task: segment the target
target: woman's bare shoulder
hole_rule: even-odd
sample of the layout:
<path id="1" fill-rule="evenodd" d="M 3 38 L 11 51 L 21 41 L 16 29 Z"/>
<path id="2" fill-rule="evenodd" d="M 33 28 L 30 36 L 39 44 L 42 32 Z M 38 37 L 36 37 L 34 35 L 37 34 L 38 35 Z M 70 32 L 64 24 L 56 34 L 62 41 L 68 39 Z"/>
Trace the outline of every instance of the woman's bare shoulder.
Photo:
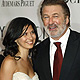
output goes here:
<path id="1" fill-rule="evenodd" d="M 14 57 L 8 56 L 6 57 L 5 58 L 2 63 L 1 68 L 1 69 L 7 71 L 5 70 L 9 71 L 7 70 L 13 70 L 13 72 L 16 68 L 16 64 L 17 66 L 16 59 L 15 61 Z"/>

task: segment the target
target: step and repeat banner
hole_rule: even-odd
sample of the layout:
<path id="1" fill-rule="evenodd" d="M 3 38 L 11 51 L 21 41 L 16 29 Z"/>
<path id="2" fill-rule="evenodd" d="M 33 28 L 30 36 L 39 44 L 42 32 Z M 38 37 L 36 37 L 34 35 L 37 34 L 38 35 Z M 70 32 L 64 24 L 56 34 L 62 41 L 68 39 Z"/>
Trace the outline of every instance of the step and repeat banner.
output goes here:
<path id="1" fill-rule="evenodd" d="M 20 16 L 25 17 L 26 17 L 30 19 L 35 23 L 38 28 L 37 27 L 39 38 L 41 41 L 44 40 L 45 36 L 41 33 L 43 33 L 43 25 L 41 20 L 39 11 L 40 5 L 43 0 L 0 0 L 0 51 L 5 47 L 2 45 L 2 41 L 5 34 L 7 28 L 6 26 L 8 23 L 9 22 L 14 18 L 17 17 L 22 17 Z M 69 6 L 71 13 L 71 27 L 72 29 L 77 31 L 80 32 L 80 0 L 65 0 L 66 2 Z"/>

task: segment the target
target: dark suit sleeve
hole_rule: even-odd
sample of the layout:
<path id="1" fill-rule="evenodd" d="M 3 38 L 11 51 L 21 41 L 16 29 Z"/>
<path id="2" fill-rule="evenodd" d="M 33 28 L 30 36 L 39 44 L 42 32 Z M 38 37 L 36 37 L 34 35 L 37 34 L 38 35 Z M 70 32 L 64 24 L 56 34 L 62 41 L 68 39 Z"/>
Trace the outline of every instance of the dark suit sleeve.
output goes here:
<path id="1" fill-rule="evenodd" d="M 2 55 L 0 55 L 0 66 L 1 68 L 1 64 L 4 59 L 4 56 Z"/>

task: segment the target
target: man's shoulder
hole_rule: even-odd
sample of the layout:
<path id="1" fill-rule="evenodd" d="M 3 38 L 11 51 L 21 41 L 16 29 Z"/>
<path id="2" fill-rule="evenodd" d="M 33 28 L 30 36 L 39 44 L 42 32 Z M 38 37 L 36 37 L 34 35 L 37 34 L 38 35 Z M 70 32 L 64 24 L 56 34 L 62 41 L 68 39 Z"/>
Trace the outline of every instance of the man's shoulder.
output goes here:
<path id="1" fill-rule="evenodd" d="M 70 29 L 71 33 L 73 33 L 79 35 L 80 35 L 80 32 L 79 32 L 75 30 Z"/>
<path id="2" fill-rule="evenodd" d="M 76 41 L 80 42 L 80 33 L 79 32 L 74 30 L 70 30 L 69 42 L 70 41 Z"/>
<path id="3" fill-rule="evenodd" d="M 4 56 L 0 54 L 0 60 L 3 60 L 4 58 Z"/>
<path id="4" fill-rule="evenodd" d="M 0 67 L 5 57 L 4 56 L 0 54 Z"/>
<path id="5" fill-rule="evenodd" d="M 49 37 L 40 42 L 37 46 L 43 46 L 49 43 L 50 42 Z"/>
<path id="6" fill-rule="evenodd" d="M 73 30 L 71 30 L 71 33 L 74 37 L 79 38 L 80 36 L 80 32 Z"/>

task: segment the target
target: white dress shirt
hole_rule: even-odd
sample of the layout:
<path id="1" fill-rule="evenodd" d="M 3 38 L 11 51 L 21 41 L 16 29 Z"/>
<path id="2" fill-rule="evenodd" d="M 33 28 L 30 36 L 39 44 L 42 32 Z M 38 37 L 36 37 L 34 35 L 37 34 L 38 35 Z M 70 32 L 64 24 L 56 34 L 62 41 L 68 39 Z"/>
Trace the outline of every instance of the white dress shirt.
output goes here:
<path id="1" fill-rule="evenodd" d="M 70 31 L 69 27 L 68 29 L 64 35 L 58 40 L 53 40 L 50 36 L 50 62 L 52 77 L 53 75 L 53 68 L 54 56 L 56 49 L 57 49 L 55 45 L 54 46 L 54 42 L 61 42 L 61 46 L 63 58 L 64 56 L 66 47 L 69 36 L 70 32 Z"/>

